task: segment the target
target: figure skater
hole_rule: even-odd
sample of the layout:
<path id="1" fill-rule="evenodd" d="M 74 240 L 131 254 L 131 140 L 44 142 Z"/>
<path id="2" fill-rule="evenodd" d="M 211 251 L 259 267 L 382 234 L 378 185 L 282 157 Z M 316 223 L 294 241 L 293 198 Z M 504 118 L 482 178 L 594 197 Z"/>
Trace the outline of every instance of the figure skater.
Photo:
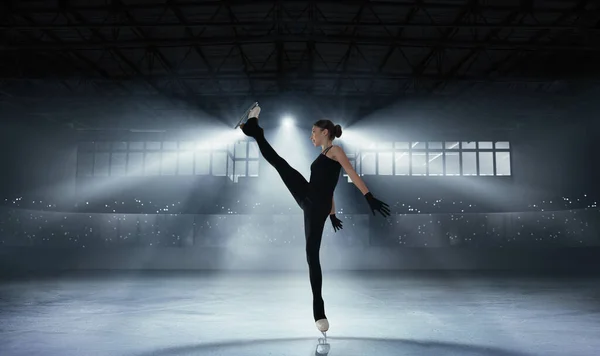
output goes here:
<path id="1" fill-rule="evenodd" d="M 310 281 L 313 297 L 313 314 L 316 326 L 324 335 L 329 328 L 329 323 L 326 316 L 322 294 L 322 274 L 319 256 L 323 230 L 328 215 L 335 231 L 342 228 L 342 222 L 335 215 L 334 191 L 338 181 L 341 168 L 345 170 L 352 181 L 365 197 L 373 214 L 377 211 L 385 217 L 390 215 L 389 205 L 375 198 L 353 168 L 342 148 L 332 144 L 334 139 L 341 136 L 342 132 L 340 125 L 335 125 L 329 120 L 320 120 L 313 124 L 310 139 L 315 147 L 321 146 L 322 152 L 311 165 L 311 174 L 308 182 L 300 173 L 289 165 L 283 158 L 278 155 L 265 138 L 264 131 L 258 124 L 258 118 L 261 108 L 257 106 L 250 111 L 248 120 L 240 126 L 244 134 L 255 139 L 262 155 L 270 165 L 274 167 L 297 203 L 303 211 L 305 232 L 306 250 Z"/>

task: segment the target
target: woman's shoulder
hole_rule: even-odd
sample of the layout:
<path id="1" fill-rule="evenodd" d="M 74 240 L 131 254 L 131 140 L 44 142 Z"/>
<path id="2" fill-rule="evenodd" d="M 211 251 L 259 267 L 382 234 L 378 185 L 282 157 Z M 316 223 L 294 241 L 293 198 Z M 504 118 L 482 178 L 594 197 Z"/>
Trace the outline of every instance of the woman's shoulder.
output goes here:
<path id="1" fill-rule="evenodd" d="M 331 153 L 331 158 L 337 161 L 339 157 L 342 157 L 346 154 L 341 146 L 333 145 L 329 152 Z"/>
<path id="2" fill-rule="evenodd" d="M 332 145 L 332 149 L 331 147 L 330 151 L 338 153 L 336 152 L 344 152 L 343 148 L 340 146 L 336 145 Z"/>

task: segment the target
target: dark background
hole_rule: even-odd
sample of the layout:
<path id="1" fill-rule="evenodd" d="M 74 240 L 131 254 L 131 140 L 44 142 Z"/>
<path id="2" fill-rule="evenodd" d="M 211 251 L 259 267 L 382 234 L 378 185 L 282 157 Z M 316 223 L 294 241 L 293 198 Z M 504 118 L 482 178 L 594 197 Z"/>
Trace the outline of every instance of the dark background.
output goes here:
<path id="1" fill-rule="evenodd" d="M 124 182 L 123 187 L 90 198 L 87 189 L 91 179 L 76 176 L 78 142 L 89 140 L 140 140 L 199 135 L 231 127 L 249 104 L 257 99 L 263 108 L 261 120 L 269 138 L 274 137 L 281 115 L 292 111 L 307 144 L 311 123 L 326 116 L 346 128 L 366 131 L 383 141 L 510 141 L 513 174 L 509 177 L 363 177 L 373 193 L 394 206 L 396 213 L 409 215 L 412 220 L 393 223 L 406 228 L 428 213 L 459 214 L 467 212 L 476 214 L 531 212 L 528 228 L 549 236 L 558 231 L 575 231 L 580 224 L 587 224 L 584 247 L 591 252 L 598 244 L 597 216 L 593 212 L 599 193 L 598 145 L 599 117 L 600 10 L 595 2 L 465 1 L 418 5 L 407 2 L 362 2 L 254 1 L 252 6 L 242 1 L 131 5 L 117 0 L 108 5 L 92 5 L 76 1 L 59 1 L 40 4 L 2 3 L 3 43 L 0 47 L 0 193 L 5 209 L 17 208 L 17 215 L 56 213 L 120 213 L 141 216 L 151 211 L 129 202 L 140 199 L 158 206 L 179 203 L 171 212 L 217 216 L 230 208 L 238 214 L 298 214 L 290 197 L 273 196 L 261 185 L 260 177 L 231 182 L 227 177 L 162 177 Z M 451 244 L 446 231 L 436 232 L 439 250 L 426 252 L 463 261 L 448 266 L 473 268 L 551 266 L 559 255 L 570 268 L 587 265 L 570 237 L 563 235 L 563 244 L 540 243 L 532 248 L 551 247 L 553 252 L 535 253 L 536 263 L 526 248 L 510 252 L 488 252 L 501 257 L 493 258 Z M 184 262 L 183 254 L 194 251 L 193 262 L 216 253 L 198 250 L 203 235 L 195 231 L 192 244 L 178 242 L 177 251 L 164 252 L 165 265 L 101 263 L 84 266 L 65 262 L 62 268 L 203 268 L 207 265 Z M 361 216 L 374 254 L 373 236 L 391 234 L 369 212 L 358 190 L 342 178 L 336 192 L 336 204 L 345 214 Z M 18 256 L 5 241 L 6 266 L 51 266 L 58 261 L 86 260 L 76 250 L 40 263 L 38 243 L 20 247 Z M 402 248 L 394 258 L 372 257 L 381 267 L 436 268 L 441 266 L 421 261 L 409 262 Z M 563 226 L 536 226 L 544 209 L 569 214 L 569 210 L 585 211 L 585 218 L 565 216 Z M 503 243 L 483 243 L 487 248 L 505 246 L 516 227 L 503 224 Z M 261 176 L 271 168 L 261 158 Z M 446 203 L 434 208 L 430 202 L 440 199 Z M 340 262 L 339 268 L 351 268 L 353 262 Z M 120 207 L 106 205 L 116 201 L 128 201 Z M 419 208 L 421 215 L 407 209 L 407 205 Z M 248 208 L 261 201 L 262 209 Z"/>

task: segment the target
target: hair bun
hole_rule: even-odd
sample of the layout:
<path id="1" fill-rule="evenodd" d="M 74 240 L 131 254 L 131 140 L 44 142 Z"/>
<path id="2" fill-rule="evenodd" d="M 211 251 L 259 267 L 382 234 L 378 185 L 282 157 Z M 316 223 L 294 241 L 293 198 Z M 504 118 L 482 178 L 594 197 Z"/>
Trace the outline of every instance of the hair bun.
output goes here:
<path id="1" fill-rule="evenodd" d="M 342 129 L 340 125 L 335 125 L 335 135 L 337 138 L 341 137 L 342 133 Z"/>

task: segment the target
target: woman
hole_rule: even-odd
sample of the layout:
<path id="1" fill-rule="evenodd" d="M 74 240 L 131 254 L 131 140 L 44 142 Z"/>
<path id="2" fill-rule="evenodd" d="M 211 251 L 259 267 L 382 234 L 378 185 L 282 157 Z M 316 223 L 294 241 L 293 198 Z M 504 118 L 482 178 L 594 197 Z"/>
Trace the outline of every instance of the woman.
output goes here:
<path id="1" fill-rule="evenodd" d="M 373 197 L 364 183 L 352 167 L 346 155 L 341 147 L 331 145 L 334 139 L 341 136 L 342 132 L 341 127 L 328 120 L 319 120 L 314 124 L 310 138 L 314 146 L 321 146 L 322 151 L 318 158 L 311 164 L 311 173 L 309 182 L 296 170 L 277 154 L 265 138 L 263 129 L 258 125 L 258 118 L 260 111 L 260 107 L 255 107 L 249 114 L 249 119 L 240 126 L 244 134 L 255 139 L 262 155 L 277 171 L 288 189 L 304 213 L 304 221 L 306 245 L 306 253 L 309 270 L 310 281 L 313 297 L 313 315 L 317 328 L 324 334 L 329 328 L 329 324 L 325 314 L 324 303 L 321 292 L 322 288 L 322 274 L 319 257 L 319 253 L 324 225 L 329 214 L 330 219 L 335 231 L 342 228 L 341 222 L 335 215 L 335 205 L 333 199 L 334 191 L 338 181 L 341 168 L 345 170 L 353 182 L 364 195 L 374 215 L 377 210 L 385 217 L 390 215 L 390 211 L 388 205 Z"/>

